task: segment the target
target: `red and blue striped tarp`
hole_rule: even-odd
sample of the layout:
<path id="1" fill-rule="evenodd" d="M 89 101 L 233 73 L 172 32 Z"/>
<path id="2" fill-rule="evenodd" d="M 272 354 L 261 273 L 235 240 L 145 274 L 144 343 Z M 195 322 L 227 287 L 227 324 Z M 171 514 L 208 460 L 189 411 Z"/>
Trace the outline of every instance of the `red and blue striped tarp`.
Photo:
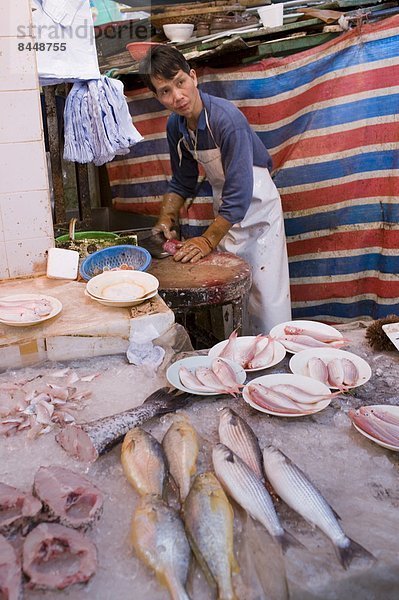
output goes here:
<path id="1" fill-rule="evenodd" d="M 364 24 L 323 45 L 302 53 L 280 59 L 268 59 L 250 66 L 220 70 L 206 68 L 198 72 L 201 88 L 206 92 L 232 100 L 244 113 L 273 157 L 273 176 L 282 198 L 288 247 L 293 314 L 295 318 L 310 318 L 334 323 L 363 318 L 379 318 L 399 310 L 399 15 L 373 24 Z M 149 92 L 140 89 L 129 96 L 129 104 L 135 125 L 146 139 L 132 148 L 130 155 L 113 161 L 108 167 L 115 209 L 157 215 L 170 170 L 165 131 L 167 114 Z M 213 217 L 209 185 L 205 182 L 199 186 L 197 198 L 182 217 L 185 234 L 196 235 Z"/>

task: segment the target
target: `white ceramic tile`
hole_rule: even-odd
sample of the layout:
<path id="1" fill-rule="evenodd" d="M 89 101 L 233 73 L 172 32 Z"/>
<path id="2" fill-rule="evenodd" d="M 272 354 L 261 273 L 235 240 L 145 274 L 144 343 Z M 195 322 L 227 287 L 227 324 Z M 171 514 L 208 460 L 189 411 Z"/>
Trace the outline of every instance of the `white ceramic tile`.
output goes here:
<path id="1" fill-rule="evenodd" d="M 0 144 L 0 163 L 2 171 L 0 179 L 0 194 L 24 191 L 48 190 L 48 182 L 47 165 L 45 157 L 44 144 L 42 141 L 8 144 Z"/>
<path id="2" fill-rule="evenodd" d="M 15 36 L 20 35 L 28 29 L 31 18 L 30 0 L 3 0 L 0 4 L 0 36 Z"/>
<path id="3" fill-rule="evenodd" d="M 40 140 L 42 136 L 41 114 L 39 105 L 38 92 L 35 90 L 22 90 L 20 91 L 0 91 L 0 114 L 7 118 L 0 119 L 0 143 L 29 141 Z"/>
<path id="4" fill-rule="evenodd" d="M 5 242 L 8 268 L 11 278 L 34 275 L 45 274 L 47 266 L 47 252 L 49 248 L 54 247 L 54 238 L 44 237 L 40 238 L 27 239 L 22 241 Z"/>
<path id="5" fill-rule="evenodd" d="M 10 277 L 8 267 L 7 257 L 6 253 L 5 244 L 3 241 L 0 241 L 0 280 L 4 279 L 8 279 Z"/>
<path id="6" fill-rule="evenodd" d="M 35 51 L 29 51 L 27 50 L 19 51 L 18 46 L 21 42 L 21 38 L 15 37 L 0 37 L 0 91 L 7 91 L 29 89 L 38 89 L 38 81 Z M 29 41 L 34 42 L 32 38 L 24 38 L 24 42 Z"/>
<path id="7" fill-rule="evenodd" d="M 0 195 L 0 213 L 3 225 L 4 241 L 21 241 L 32 238 L 49 237 L 53 236 L 53 227 L 49 195 L 48 191 L 44 190 L 37 191 Z"/>

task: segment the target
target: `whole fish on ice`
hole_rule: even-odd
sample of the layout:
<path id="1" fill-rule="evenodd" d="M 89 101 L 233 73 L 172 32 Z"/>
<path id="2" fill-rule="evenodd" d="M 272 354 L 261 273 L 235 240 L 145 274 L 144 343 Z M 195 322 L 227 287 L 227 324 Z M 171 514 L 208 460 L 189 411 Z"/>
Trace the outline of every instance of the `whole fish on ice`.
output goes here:
<path id="1" fill-rule="evenodd" d="M 190 546 L 187 540 L 183 524 L 176 511 L 166 505 L 160 497 L 150 495 L 142 498 L 134 514 L 131 527 L 131 541 L 137 555 L 144 564 L 154 571 L 160 583 L 168 588 L 172 600 L 190 600 L 184 587 L 187 578 L 190 559 Z"/>
<path id="2" fill-rule="evenodd" d="M 302 516 L 305 520 L 321 529 L 332 541 L 338 558 L 345 569 L 347 569 L 355 555 L 372 558 L 370 553 L 347 536 L 340 525 L 336 514 L 319 491 L 299 468 L 283 453 L 272 445 L 263 450 L 265 473 L 279 496 L 294 510 Z"/>
<path id="3" fill-rule="evenodd" d="M 155 494 L 162 496 L 164 484 L 167 473 L 164 450 L 159 442 L 149 433 L 139 427 L 135 427 L 126 434 L 121 449 L 121 462 L 125 475 L 129 482 L 140 495 Z"/>
<path id="4" fill-rule="evenodd" d="M 218 600 L 238 600 L 234 592 L 232 580 L 232 573 L 237 570 L 233 547 L 233 526 L 234 516 L 232 508 L 223 489 L 213 473 L 207 472 L 196 476 L 184 505 L 185 527 L 194 553 L 208 580 L 216 583 L 218 594 Z"/>
<path id="5" fill-rule="evenodd" d="M 172 412 L 189 404 L 192 397 L 189 393 L 178 394 L 169 391 L 169 388 L 161 388 L 149 396 L 141 405 L 117 414 L 109 416 L 84 424 L 75 424 L 64 427 L 56 437 L 56 440 L 68 454 L 82 461 L 94 461 L 102 454 L 108 451 L 122 440 L 123 436 L 131 429 L 157 416 Z"/>
<path id="6" fill-rule="evenodd" d="M 180 501 L 183 503 L 189 492 L 192 477 L 196 471 L 196 466 L 199 450 L 198 437 L 196 431 L 186 416 L 175 416 L 171 425 L 165 434 L 162 443 L 170 472 L 179 489 Z"/>
<path id="7" fill-rule="evenodd" d="M 261 523 L 275 540 L 285 550 L 290 544 L 295 542 L 291 536 L 283 529 L 273 504 L 271 497 L 263 483 L 255 474 L 250 467 L 227 447 L 222 444 L 217 444 L 214 448 L 212 454 L 213 463 L 216 475 L 229 495 L 254 519 Z"/>

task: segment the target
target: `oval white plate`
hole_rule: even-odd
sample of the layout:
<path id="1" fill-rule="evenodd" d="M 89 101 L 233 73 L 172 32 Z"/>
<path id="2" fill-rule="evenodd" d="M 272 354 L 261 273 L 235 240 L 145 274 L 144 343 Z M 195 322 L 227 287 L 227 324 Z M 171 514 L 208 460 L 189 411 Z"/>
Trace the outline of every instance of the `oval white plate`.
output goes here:
<path id="1" fill-rule="evenodd" d="M 269 364 L 265 366 L 260 367 L 253 369 L 246 369 L 247 372 L 253 372 L 267 369 L 279 363 L 284 358 L 286 354 L 286 350 L 284 346 L 279 342 L 275 342 L 274 354 L 273 361 Z M 227 344 L 229 340 L 223 340 L 215 345 L 209 350 L 208 355 L 213 358 L 216 358 Z M 254 340 L 256 336 L 242 336 L 237 338 L 235 342 L 238 348 L 248 346 Z"/>
<path id="2" fill-rule="evenodd" d="M 368 363 L 362 358 L 350 352 L 334 348 L 312 348 L 295 354 L 290 360 L 289 367 L 294 374 L 302 375 L 310 377 L 307 366 L 308 362 L 312 357 L 316 357 L 320 358 L 326 362 L 335 358 L 346 358 L 352 361 L 356 366 L 359 372 L 358 384 L 349 387 L 354 388 L 366 383 L 370 379 L 372 372 Z M 338 388 L 330 385 L 330 389 L 340 389 Z"/>
<path id="3" fill-rule="evenodd" d="M 85 294 L 90 298 L 98 302 L 99 303 L 109 307 L 131 307 L 136 306 L 153 297 L 158 293 L 158 288 L 145 296 L 135 300 L 116 301 L 108 300 L 101 298 L 95 296 L 89 293 L 87 289 L 85 289 Z"/>
<path id="4" fill-rule="evenodd" d="M 365 431 L 360 427 L 352 421 L 352 424 L 355 428 L 360 433 L 367 438 L 379 445 L 387 449 L 395 451 L 399 451 L 399 446 L 394 446 L 386 443 L 374 437 Z M 391 405 L 370 405 L 365 408 L 376 408 L 384 410 L 391 413 L 398 417 L 399 417 L 399 406 Z"/>
<path id="5" fill-rule="evenodd" d="M 315 321 L 305 320 L 294 320 L 292 321 L 284 322 L 277 325 L 272 328 L 269 334 L 270 335 L 276 338 L 278 338 L 285 335 L 284 330 L 285 326 L 292 326 L 300 328 L 305 328 L 311 330 L 320 331 L 326 334 L 331 335 L 335 335 L 339 338 L 343 338 L 342 333 L 333 327 L 323 323 Z M 293 354 L 297 354 L 289 349 L 286 349 L 287 352 Z"/>
<path id="6" fill-rule="evenodd" d="M 183 366 L 194 373 L 196 368 L 202 366 L 210 368 L 215 357 L 203 356 L 192 356 L 194 357 L 189 357 L 179 360 L 174 363 L 167 369 L 166 377 L 170 384 L 179 389 L 192 394 L 208 396 L 221 395 L 221 391 L 205 392 L 194 391 L 186 387 L 181 383 L 179 375 L 179 369 Z M 223 359 L 231 366 L 236 374 L 237 382 L 242 385 L 246 379 L 246 374 L 244 370 L 241 366 L 227 359 Z"/>
<path id="7" fill-rule="evenodd" d="M 15 295 L 3 296 L 0 300 L 38 300 L 43 299 L 47 300 L 51 303 L 52 307 L 51 312 L 47 315 L 40 318 L 38 320 L 25 322 L 5 320 L 0 318 L 0 323 L 16 327 L 21 327 L 30 326 L 34 325 L 39 324 L 47 320 L 52 318 L 62 311 L 62 304 L 57 298 L 43 294 L 13 294 Z"/>
<path id="8" fill-rule="evenodd" d="M 303 413 L 299 412 L 295 414 L 282 413 L 269 410 L 259 406 L 251 400 L 248 391 L 249 384 L 259 383 L 267 387 L 269 387 L 280 384 L 286 384 L 295 385 L 313 393 L 319 393 L 323 395 L 330 394 L 330 390 L 326 385 L 311 378 L 300 375 L 290 374 L 273 374 L 271 375 L 265 375 L 254 379 L 245 386 L 242 393 L 244 400 L 253 408 L 261 412 L 272 415 L 286 417 L 294 417 L 307 416 L 319 412 L 327 407 L 330 403 L 332 398 L 328 398 L 319 402 L 317 408 Z"/>

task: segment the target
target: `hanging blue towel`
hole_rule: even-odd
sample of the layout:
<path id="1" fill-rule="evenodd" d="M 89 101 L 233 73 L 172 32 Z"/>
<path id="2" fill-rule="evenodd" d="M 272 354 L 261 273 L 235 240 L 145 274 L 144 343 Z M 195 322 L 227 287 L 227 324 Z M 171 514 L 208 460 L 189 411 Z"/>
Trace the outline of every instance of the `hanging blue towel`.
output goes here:
<path id="1" fill-rule="evenodd" d="M 128 154 L 130 147 L 144 139 L 133 125 L 124 94 L 122 82 L 102 76 L 100 79 L 96 79 L 74 83 L 66 101 L 64 116 L 65 132 L 64 159 L 70 161 L 82 163 L 92 162 L 98 166 L 111 161 L 116 155 Z"/>

